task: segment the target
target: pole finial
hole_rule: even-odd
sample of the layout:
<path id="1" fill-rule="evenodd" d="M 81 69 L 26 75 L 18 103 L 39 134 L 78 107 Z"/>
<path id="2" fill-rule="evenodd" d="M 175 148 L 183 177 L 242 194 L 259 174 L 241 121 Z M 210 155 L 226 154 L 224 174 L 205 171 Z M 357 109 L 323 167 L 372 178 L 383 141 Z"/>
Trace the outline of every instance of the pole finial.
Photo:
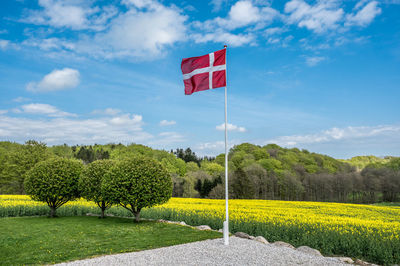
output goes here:
<path id="1" fill-rule="evenodd" d="M 224 45 L 225 50 L 227 47 L 227 45 Z"/>

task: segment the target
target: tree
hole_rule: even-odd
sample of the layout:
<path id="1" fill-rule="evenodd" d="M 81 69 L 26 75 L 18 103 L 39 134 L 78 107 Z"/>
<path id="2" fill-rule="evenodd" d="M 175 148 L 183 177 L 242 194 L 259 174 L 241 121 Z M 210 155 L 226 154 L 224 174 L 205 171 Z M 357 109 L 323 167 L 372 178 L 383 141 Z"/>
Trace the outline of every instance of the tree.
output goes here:
<path id="1" fill-rule="evenodd" d="M 267 195 L 269 183 L 267 171 L 260 165 L 256 163 L 253 164 L 249 166 L 248 166 L 243 169 L 245 174 L 253 187 L 252 192 L 253 190 L 254 194 L 253 198 L 258 199 L 267 199 Z"/>
<path id="2" fill-rule="evenodd" d="M 222 166 L 218 164 L 213 162 L 209 162 L 203 161 L 201 165 L 201 169 L 205 171 L 210 175 L 214 177 L 217 177 L 223 175 L 225 168 Z"/>
<path id="3" fill-rule="evenodd" d="M 186 168 L 186 164 L 182 159 L 178 158 L 175 158 L 172 154 L 171 156 L 165 157 L 161 159 L 161 163 L 167 170 L 170 174 L 176 174 L 180 176 L 184 176 L 185 175 L 187 170 Z"/>
<path id="4" fill-rule="evenodd" d="M 114 161 L 110 160 L 99 160 L 91 163 L 87 165 L 83 172 L 79 181 L 79 186 L 82 196 L 86 199 L 90 201 L 94 201 L 98 206 L 101 210 L 101 218 L 104 218 L 104 212 L 112 206 L 112 202 L 106 200 L 105 193 L 103 190 L 102 183 L 103 183 L 104 177 L 108 170 L 114 165 Z"/>
<path id="5" fill-rule="evenodd" d="M 194 188 L 199 194 L 201 198 L 207 198 L 212 189 L 222 182 L 222 180 L 220 176 L 214 177 L 214 178 L 206 172 L 202 170 L 200 170 L 196 172 L 192 172 L 188 173 L 188 177 L 193 180 L 195 180 L 195 184 Z"/>
<path id="6" fill-rule="evenodd" d="M 29 140 L 23 145 L 19 145 L 9 153 L 7 157 L 7 162 L 4 171 L 8 184 L 11 193 L 24 194 L 24 182 L 27 172 L 40 161 L 43 161 L 50 157 L 49 153 L 47 150 L 46 144 L 38 142 L 33 140 Z"/>
<path id="7" fill-rule="evenodd" d="M 150 207 L 167 202 L 172 194 L 172 183 L 171 176 L 161 164 L 153 159 L 141 156 L 136 156 L 131 158 L 116 162 L 114 166 L 106 174 L 102 185 L 102 189 L 105 193 L 106 200 L 120 205 L 129 211 L 134 215 L 137 222 L 140 220 L 140 213 L 143 208 Z"/>
<path id="8" fill-rule="evenodd" d="M 254 198 L 255 190 L 254 192 L 254 187 L 249 178 L 246 174 L 242 168 L 238 168 L 230 175 L 232 176 L 230 184 L 232 193 L 233 193 L 233 197 L 239 199 L 250 199 Z"/>
<path id="9" fill-rule="evenodd" d="M 187 163 L 188 162 L 196 162 L 199 166 L 200 160 L 193 151 L 189 148 L 185 149 L 187 150 L 179 149 L 175 149 L 177 150 L 173 153 L 175 154 L 177 158 L 179 158 L 183 160 Z"/>
<path id="10" fill-rule="evenodd" d="M 96 160 L 109 159 L 110 157 L 109 152 L 105 151 L 101 148 L 96 147 L 100 145 L 95 145 L 95 149 L 94 150 L 92 146 L 85 147 L 87 146 L 84 146 L 80 147 L 79 151 L 74 155 L 76 159 L 77 158 L 80 159 L 86 164 L 90 163 Z"/>
<path id="11" fill-rule="evenodd" d="M 68 158 L 72 158 L 74 157 L 72 148 L 67 145 L 68 144 L 64 144 L 62 145 L 58 145 L 50 147 L 49 150 L 55 155 L 61 157 Z"/>
<path id="12" fill-rule="evenodd" d="M 194 172 L 199 170 L 199 165 L 198 167 L 197 163 L 193 162 L 189 162 L 187 163 L 186 164 L 187 172 Z"/>
<path id="13" fill-rule="evenodd" d="M 37 163 L 27 174 L 25 181 L 25 190 L 29 196 L 30 195 L 33 200 L 42 201 L 47 203 L 51 210 L 51 217 L 55 217 L 56 213 L 56 209 L 60 207 L 70 200 L 74 200 L 80 196 L 78 185 L 79 180 L 83 167 L 82 163 L 76 160 L 64 158 L 51 158 L 51 159 Z"/>
<path id="14" fill-rule="evenodd" d="M 367 194 L 368 195 L 366 199 L 368 203 L 375 203 L 377 198 L 377 194 L 381 191 L 382 179 L 383 171 L 385 171 L 388 169 L 379 169 L 367 167 L 362 170 L 361 175 L 363 176 L 363 180 Z"/>

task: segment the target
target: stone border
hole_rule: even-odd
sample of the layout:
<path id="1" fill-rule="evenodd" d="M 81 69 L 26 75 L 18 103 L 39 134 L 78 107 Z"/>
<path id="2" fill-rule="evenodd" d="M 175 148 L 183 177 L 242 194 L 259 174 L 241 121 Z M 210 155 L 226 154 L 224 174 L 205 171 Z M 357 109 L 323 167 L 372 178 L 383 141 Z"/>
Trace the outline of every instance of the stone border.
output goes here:
<path id="1" fill-rule="evenodd" d="M 282 241 L 278 241 L 270 243 L 262 236 L 257 236 L 255 237 L 243 232 L 235 232 L 234 236 L 259 242 L 265 244 L 269 244 L 274 245 L 279 247 L 283 247 L 293 249 L 310 255 L 320 257 L 324 256 L 317 250 L 307 246 L 301 246 L 297 248 L 290 244 Z M 207 225 L 192 226 L 187 224 L 183 221 L 172 221 L 161 219 L 152 219 L 140 218 L 140 220 L 147 221 L 154 221 L 177 225 L 190 227 L 194 229 L 201 230 L 208 230 L 222 233 L 224 229 L 214 230 L 209 226 Z M 357 259 L 355 261 L 349 257 L 325 257 L 328 258 L 332 258 L 338 260 L 343 263 L 364 266 L 378 266 L 378 265 L 367 262 Z M 91 213 L 87 213 L 86 216 L 99 216 L 101 215 Z M 134 218 L 132 217 L 119 217 L 122 218 Z M 107 216 L 115 216 L 113 215 L 106 215 Z"/>
<path id="2" fill-rule="evenodd" d="M 310 255 L 320 257 L 324 256 L 317 250 L 307 246 L 301 246 L 297 248 L 290 244 L 282 241 L 277 241 L 270 244 L 263 236 L 259 236 L 255 237 L 243 232 L 235 232 L 234 236 L 241 238 L 257 241 L 264 244 L 269 244 L 274 245 L 280 247 L 290 248 Z M 217 230 L 213 230 L 210 226 L 206 225 L 202 225 L 196 226 L 187 225 L 184 221 L 178 222 L 174 221 L 170 221 L 162 219 L 157 220 L 151 219 L 142 219 L 145 220 L 149 220 L 168 223 L 171 224 L 175 224 L 183 226 L 187 226 L 199 230 L 209 230 L 218 232 L 222 232 L 222 229 Z M 343 263 L 356 265 L 367 266 L 378 266 L 378 265 L 366 262 L 358 259 L 355 261 L 349 257 L 326 257 L 338 260 Z"/>

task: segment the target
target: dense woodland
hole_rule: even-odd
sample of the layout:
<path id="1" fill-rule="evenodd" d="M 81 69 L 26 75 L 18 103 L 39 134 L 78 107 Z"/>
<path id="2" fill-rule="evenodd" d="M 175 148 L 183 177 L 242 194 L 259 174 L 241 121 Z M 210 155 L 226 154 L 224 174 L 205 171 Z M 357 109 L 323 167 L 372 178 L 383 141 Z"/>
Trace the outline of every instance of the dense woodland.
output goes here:
<path id="1" fill-rule="evenodd" d="M 230 198 L 239 199 L 265 199 L 323 201 L 362 203 L 389 202 L 400 201 L 400 157 L 390 157 L 380 158 L 372 156 L 362 156 L 354 157 L 348 160 L 338 160 L 331 157 L 295 148 L 289 149 L 273 144 L 259 146 L 247 143 L 243 143 L 232 148 L 229 153 L 229 190 Z M 37 162 L 54 157 L 76 158 L 86 164 L 90 163 L 96 160 L 109 159 L 119 160 L 136 155 L 141 155 L 153 158 L 160 162 L 172 176 L 173 184 L 173 197 L 180 197 L 224 198 L 224 153 L 214 157 L 198 157 L 190 148 L 167 151 L 154 149 L 138 144 L 125 145 L 115 144 L 84 146 L 73 146 L 63 145 L 47 147 L 46 144 L 33 141 L 28 141 L 24 144 L 5 142 L 0 142 L 0 194 L 25 194 L 23 183 L 26 174 Z"/>

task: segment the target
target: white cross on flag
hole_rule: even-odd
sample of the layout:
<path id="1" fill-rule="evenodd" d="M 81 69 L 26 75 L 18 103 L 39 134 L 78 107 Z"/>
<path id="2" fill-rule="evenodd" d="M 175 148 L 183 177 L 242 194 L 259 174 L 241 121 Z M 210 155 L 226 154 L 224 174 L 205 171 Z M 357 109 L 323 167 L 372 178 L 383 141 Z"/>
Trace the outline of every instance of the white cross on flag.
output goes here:
<path id="1" fill-rule="evenodd" d="M 186 58 L 182 60 L 181 67 L 182 70 L 185 88 L 185 94 L 188 95 L 192 94 L 194 92 L 217 88 L 226 86 L 226 49 L 224 49 L 205 55 L 196 57 Z"/>

